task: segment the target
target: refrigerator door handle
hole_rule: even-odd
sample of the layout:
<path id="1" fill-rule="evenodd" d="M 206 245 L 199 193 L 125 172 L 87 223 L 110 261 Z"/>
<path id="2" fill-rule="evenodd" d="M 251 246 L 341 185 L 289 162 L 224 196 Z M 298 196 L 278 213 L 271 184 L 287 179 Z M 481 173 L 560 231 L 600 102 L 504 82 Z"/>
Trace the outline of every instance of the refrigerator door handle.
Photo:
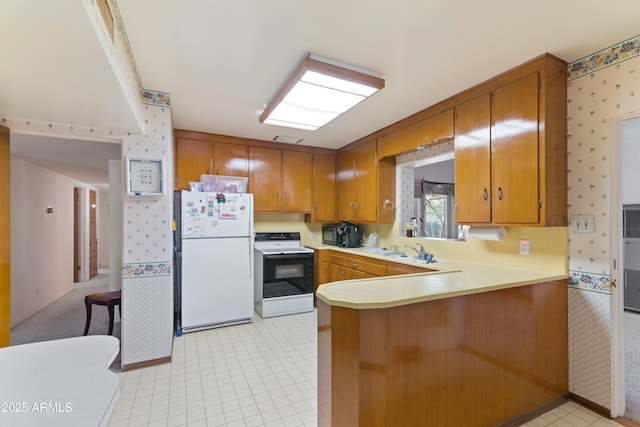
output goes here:
<path id="1" fill-rule="evenodd" d="M 254 272 L 254 250 L 251 237 L 248 240 L 248 245 L 250 264 L 250 269 L 249 274 L 250 272 L 250 277 L 253 278 Z"/>

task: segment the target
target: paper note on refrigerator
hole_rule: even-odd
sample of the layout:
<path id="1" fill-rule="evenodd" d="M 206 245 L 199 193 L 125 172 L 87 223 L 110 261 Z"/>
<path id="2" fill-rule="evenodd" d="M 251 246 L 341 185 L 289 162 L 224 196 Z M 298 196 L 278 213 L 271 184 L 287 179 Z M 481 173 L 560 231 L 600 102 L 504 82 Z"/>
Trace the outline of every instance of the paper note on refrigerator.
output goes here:
<path id="1" fill-rule="evenodd" d="M 184 216 L 183 232 L 183 236 L 201 236 L 204 234 L 205 214 L 198 212 L 187 212 Z"/>
<path id="2" fill-rule="evenodd" d="M 220 218 L 231 219 L 237 219 L 238 215 L 238 201 L 237 197 L 228 197 L 225 202 L 220 204 Z"/>

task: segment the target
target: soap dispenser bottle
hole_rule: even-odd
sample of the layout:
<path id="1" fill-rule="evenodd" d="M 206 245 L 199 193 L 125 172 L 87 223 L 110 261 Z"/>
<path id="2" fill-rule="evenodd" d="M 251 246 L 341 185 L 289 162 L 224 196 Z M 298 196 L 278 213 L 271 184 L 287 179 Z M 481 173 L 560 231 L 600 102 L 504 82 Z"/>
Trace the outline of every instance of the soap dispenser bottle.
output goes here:
<path id="1" fill-rule="evenodd" d="M 412 231 L 412 235 L 415 237 L 418 237 L 419 235 L 418 233 L 419 229 L 417 221 L 415 217 L 412 217 L 411 220 Z"/>

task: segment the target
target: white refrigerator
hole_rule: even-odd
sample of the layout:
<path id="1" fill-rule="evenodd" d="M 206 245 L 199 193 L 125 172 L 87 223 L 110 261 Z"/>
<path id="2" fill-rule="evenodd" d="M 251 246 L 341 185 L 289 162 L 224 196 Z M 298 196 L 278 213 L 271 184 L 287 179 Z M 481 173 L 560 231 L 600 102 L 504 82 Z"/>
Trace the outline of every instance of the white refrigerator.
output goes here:
<path id="1" fill-rule="evenodd" d="M 253 194 L 192 192 L 181 191 L 181 258 L 180 301 L 181 311 L 177 334 L 222 326 L 250 322 L 253 316 L 254 231 Z"/>

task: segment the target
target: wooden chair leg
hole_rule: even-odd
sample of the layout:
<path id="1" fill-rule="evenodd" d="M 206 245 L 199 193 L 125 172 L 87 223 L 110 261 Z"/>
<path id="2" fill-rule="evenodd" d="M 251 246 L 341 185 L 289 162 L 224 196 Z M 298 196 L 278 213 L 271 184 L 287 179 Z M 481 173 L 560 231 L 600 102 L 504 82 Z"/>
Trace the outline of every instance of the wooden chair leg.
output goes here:
<path id="1" fill-rule="evenodd" d="M 86 323 L 84 333 L 83 335 L 86 336 L 88 332 L 90 325 L 91 319 L 91 315 L 92 307 L 91 309 L 92 304 L 88 301 L 88 297 L 85 297 L 86 315 Z"/>
<path id="2" fill-rule="evenodd" d="M 113 304 L 109 303 L 108 305 L 109 319 L 109 324 L 108 335 L 112 335 L 114 323 L 114 308 Z"/>

